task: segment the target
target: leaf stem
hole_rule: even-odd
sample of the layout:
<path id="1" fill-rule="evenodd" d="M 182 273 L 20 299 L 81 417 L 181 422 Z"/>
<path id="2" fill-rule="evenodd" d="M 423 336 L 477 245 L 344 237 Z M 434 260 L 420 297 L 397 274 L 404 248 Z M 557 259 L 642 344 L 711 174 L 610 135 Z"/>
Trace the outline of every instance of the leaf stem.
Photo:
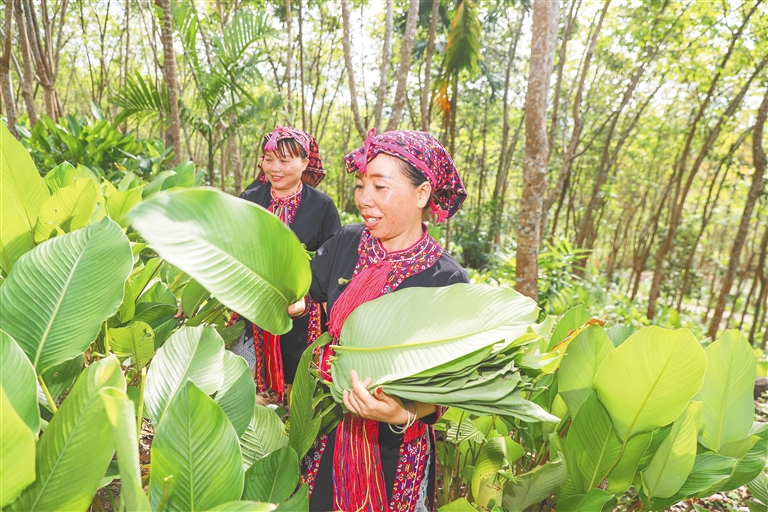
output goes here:
<path id="1" fill-rule="evenodd" d="M 139 400 L 138 404 L 137 413 L 137 439 L 141 439 L 141 429 L 143 416 L 144 398 L 145 387 L 146 379 L 146 373 L 147 375 L 146 367 L 141 369 L 140 390 Z"/>
<path id="2" fill-rule="evenodd" d="M 108 484 L 106 487 L 108 495 L 113 512 L 118 512 L 118 508 L 113 495 L 111 488 L 111 484 Z"/>
<path id="3" fill-rule="evenodd" d="M 102 324 L 103 338 L 104 352 L 105 356 L 109 356 L 109 355 L 111 351 L 111 347 L 108 338 L 108 334 L 107 321 L 105 320 Z"/>
<path id="4" fill-rule="evenodd" d="M 174 475 L 170 475 L 166 477 L 165 476 L 164 480 L 163 492 L 161 500 L 156 511 L 157 512 L 163 512 L 165 506 L 169 496 L 170 483 Z"/>
<path id="5" fill-rule="evenodd" d="M 53 399 L 41 375 L 38 375 L 38 380 L 45 395 L 51 410 L 54 414 L 57 412 L 57 408 Z"/>

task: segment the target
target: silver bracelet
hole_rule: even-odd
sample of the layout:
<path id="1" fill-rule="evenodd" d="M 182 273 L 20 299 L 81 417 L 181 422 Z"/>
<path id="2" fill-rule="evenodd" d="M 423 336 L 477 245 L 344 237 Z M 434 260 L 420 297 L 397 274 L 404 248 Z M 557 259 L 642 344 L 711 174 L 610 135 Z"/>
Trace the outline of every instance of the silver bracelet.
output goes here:
<path id="1" fill-rule="evenodd" d="M 417 418 L 417 409 L 414 403 L 414 410 L 413 418 L 411 418 L 411 414 L 408 407 L 408 403 L 404 405 L 407 415 L 407 420 L 405 426 L 395 427 L 390 422 L 389 427 L 392 432 L 396 434 L 403 434 L 416 422 Z"/>

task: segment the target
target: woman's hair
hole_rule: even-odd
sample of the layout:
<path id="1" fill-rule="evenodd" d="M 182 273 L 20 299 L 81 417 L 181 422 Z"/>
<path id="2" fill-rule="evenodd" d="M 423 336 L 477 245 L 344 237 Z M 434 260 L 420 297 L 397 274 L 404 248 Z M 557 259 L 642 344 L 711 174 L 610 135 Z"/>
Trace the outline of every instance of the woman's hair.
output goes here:
<path id="1" fill-rule="evenodd" d="M 295 158 L 299 157 L 303 159 L 308 158 L 308 154 L 300 144 L 293 138 L 286 138 L 284 139 L 280 139 L 277 143 L 277 148 L 276 152 L 279 156 L 284 158 L 289 156 Z M 264 148 L 270 138 L 267 135 L 262 142 L 262 151 L 266 151 Z"/>
<path id="2" fill-rule="evenodd" d="M 405 176 L 415 188 L 428 181 L 425 175 L 411 164 L 400 158 L 396 158 L 400 169 Z M 430 214 L 429 200 L 422 210 L 425 217 Z"/>

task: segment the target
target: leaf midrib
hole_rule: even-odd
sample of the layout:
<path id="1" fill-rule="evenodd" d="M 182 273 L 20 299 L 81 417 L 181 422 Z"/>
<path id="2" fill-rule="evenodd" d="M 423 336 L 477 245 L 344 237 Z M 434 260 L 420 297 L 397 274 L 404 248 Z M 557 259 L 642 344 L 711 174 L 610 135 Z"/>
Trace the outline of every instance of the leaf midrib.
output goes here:
<path id="1" fill-rule="evenodd" d="M 30 509 L 30 512 L 34 511 L 37 504 L 43 495 L 47 486 L 55 473 L 58 466 L 63 458 L 66 451 L 72 439 L 75 435 L 82 420 L 89 408 L 91 404 L 96 397 L 96 393 L 92 393 L 83 408 L 63 447 L 59 453 L 59 455 L 54 463 L 48 476 L 43 483 L 37 496 Z M 97 387 L 96 391 L 101 388 L 102 387 Z"/>
<path id="2" fill-rule="evenodd" d="M 87 241 L 75 260 L 68 275 L 51 315 L 41 338 L 35 357 L 33 366 L 38 370 L 38 363 L 45 346 L 53 324 L 58 314 L 65 296 L 68 290 L 73 277 L 83 256 L 94 237 L 90 237 Z"/>
<path id="3" fill-rule="evenodd" d="M 333 347 L 336 352 L 355 352 L 359 353 L 376 352 L 383 352 L 395 350 L 400 350 L 412 348 L 417 348 L 421 346 L 440 345 L 454 341 L 469 338 L 490 332 L 496 330 L 502 330 L 505 326 L 512 327 L 522 327 L 523 325 L 510 326 L 508 324 L 487 329 L 478 330 L 456 336 L 445 338 L 435 339 L 397 345 L 392 345 L 368 347 L 361 347 L 337 345 Z"/>

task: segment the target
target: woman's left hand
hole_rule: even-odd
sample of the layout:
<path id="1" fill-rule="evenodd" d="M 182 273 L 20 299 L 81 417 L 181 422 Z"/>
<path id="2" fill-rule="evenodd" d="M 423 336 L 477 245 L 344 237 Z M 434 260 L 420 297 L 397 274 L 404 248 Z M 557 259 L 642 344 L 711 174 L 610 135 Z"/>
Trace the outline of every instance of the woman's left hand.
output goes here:
<path id="1" fill-rule="evenodd" d="M 372 395 L 366 388 L 372 383 L 370 378 L 361 381 L 355 370 L 351 370 L 352 391 L 343 390 L 343 403 L 349 411 L 363 418 L 393 424 L 406 424 L 409 419 L 409 414 L 415 414 L 415 410 L 408 412 L 400 399 L 386 394 L 378 387 Z"/>

